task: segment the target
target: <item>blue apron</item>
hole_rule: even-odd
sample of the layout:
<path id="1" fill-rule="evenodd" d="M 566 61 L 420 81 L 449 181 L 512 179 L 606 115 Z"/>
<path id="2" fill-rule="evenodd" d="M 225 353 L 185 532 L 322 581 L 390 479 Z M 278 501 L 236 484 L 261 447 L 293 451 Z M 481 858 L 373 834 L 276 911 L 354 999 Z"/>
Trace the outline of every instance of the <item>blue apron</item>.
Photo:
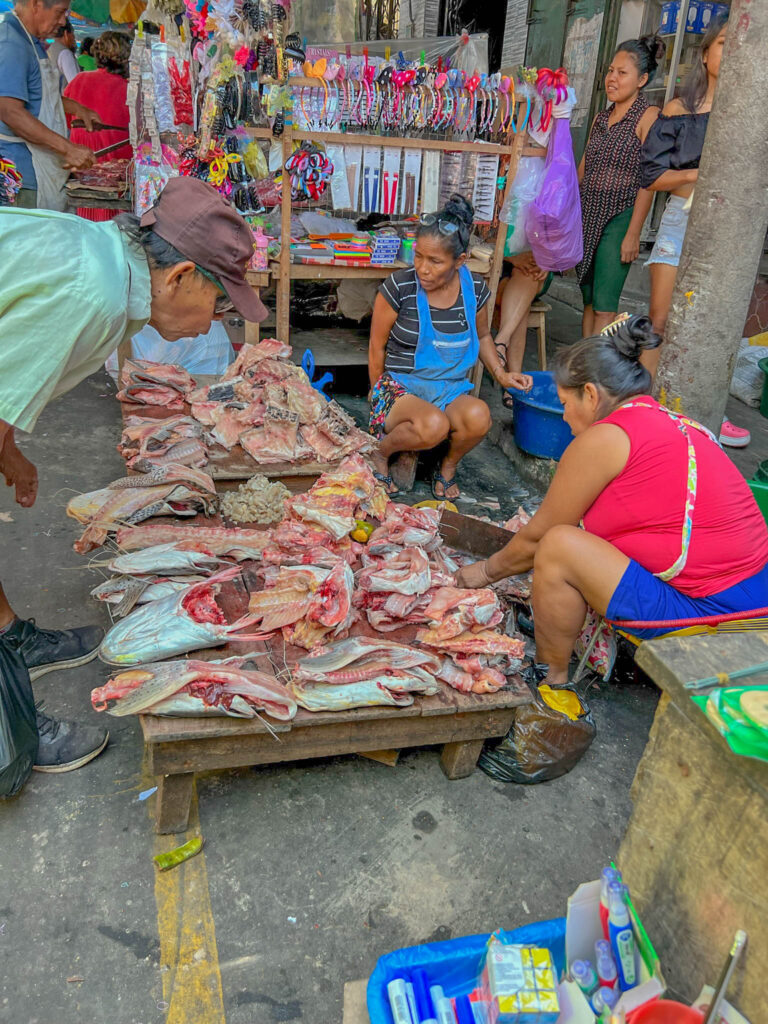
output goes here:
<path id="1" fill-rule="evenodd" d="M 479 355 L 479 340 L 476 327 L 477 302 L 472 274 L 463 265 L 459 271 L 464 312 L 467 322 L 466 330 L 460 333 L 450 334 L 437 331 L 433 324 L 427 296 L 417 278 L 417 307 L 419 319 L 419 337 L 415 353 L 413 373 L 390 374 L 409 392 L 443 410 L 458 397 L 473 390 L 470 375 Z"/>

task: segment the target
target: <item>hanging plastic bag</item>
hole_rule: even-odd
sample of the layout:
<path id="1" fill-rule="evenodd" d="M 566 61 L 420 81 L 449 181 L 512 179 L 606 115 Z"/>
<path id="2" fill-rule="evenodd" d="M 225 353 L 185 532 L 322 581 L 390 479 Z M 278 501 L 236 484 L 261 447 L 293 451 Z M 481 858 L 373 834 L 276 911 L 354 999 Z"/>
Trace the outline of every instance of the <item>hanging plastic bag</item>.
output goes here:
<path id="1" fill-rule="evenodd" d="M 583 235 L 578 180 L 568 119 L 555 119 L 545 163 L 545 173 L 538 195 L 531 205 L 526 220 L 526 228 L 532 253 L 539 267 L 549 271 L 563 271 L 573 268 L 583 258 Z"/>
<path id="2" fill-rule="evenodd" d="M 0 640 L 0 798 L 13 796 L 21 789 L 31 773 L 38 746 L 38 736 L 35 705 L 27 668 L 20 654 L 9 647 Z"/>
<path id="3" fill-rule="evenodd" d="M 213 321 L 208 333 L 171 342 L 166 341 L 153 327 L 146 325 L 132 340 L 131 358 L 181 366 L 192 374 L 207 374 L 220 375 L 236 357 L 224 325 L 219 321 Z M 108 372 L 117 380 L 117 353 L 113 352 L 108 358 L 105 365 Z"/>
<path id="4" fill-rule="evenodd" d="M 501 210 L 500 220 L 508 226 L 504 255 L 509 256 L 524 252 L 530 249 L 526 228 L 526 218 L 531 205 L 538 195 L 546 168 L 544 159 L 537 157 L 525 157 L 520 160 L 518 170 L 510 193 Z"/>
<path id="5" fill-rule="evenodd" d="M 553 780 L 571 771 L 590 746 L 596 734 L 596 727 L 590 710 L 584 701 L 571 689 L 553 690 L 544 684 L 539 689 L 534 702 L 516 709 L 514 722 L 510 730 L 497 746 L 484 749 L 478 761 L 479 768 L 496 781 L 530 784 Z"/>

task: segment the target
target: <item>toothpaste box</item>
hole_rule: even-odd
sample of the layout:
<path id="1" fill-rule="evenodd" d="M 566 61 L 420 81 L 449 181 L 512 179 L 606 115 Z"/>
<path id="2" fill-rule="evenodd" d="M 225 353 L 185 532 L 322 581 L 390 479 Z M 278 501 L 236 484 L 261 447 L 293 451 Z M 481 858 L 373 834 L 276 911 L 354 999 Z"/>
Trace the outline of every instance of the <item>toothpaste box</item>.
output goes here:
<path id="1" fill-rule="evenodd" d="M 555 966 L 550 951 L 544 948 L 505 944 L 492 937 L 489 944 L 482 976 L 483 997 L 487 1004 L 488 1024 L 556 1024 L 560 1014 Z"/>

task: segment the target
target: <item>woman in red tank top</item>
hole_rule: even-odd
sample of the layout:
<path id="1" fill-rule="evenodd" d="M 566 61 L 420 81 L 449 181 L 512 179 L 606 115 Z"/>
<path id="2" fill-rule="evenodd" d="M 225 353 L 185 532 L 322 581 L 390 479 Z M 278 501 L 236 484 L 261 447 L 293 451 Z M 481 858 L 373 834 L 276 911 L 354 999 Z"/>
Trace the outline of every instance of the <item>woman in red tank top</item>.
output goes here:
<path id="1" fill-rule="evenodd" d="M 768 608 L 768 528 L 743 477 L 706 428 L 663 408 L 650 396 L 651 376 L 638 360 L 642 351 L 661 344 L 649 318 L 633 316 L 607 334 L 583 340 L 558 354 L 554 371 L 565 418 L 576 437 L 564 454 L 540 510 L 499 553 L 460 572 L 457 585 L 476 588 L 534 568 L 533 604 L 538 661 L 548 665 L 547 682 L 555 686 L 567 685 L 569 660 L 590 607 L 612 622 L 674 623 L 680 620 L 734 614 L 747 619 L 750 611 Z M 660 635 L 676 627 L 634 628 L 620 627 L 639 636 Z"/>

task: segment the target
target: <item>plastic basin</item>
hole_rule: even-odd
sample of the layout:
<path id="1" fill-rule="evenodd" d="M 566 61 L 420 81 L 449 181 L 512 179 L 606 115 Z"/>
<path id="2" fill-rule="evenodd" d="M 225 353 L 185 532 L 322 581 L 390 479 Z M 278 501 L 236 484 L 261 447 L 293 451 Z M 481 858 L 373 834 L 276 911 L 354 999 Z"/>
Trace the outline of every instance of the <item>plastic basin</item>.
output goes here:
<path id="1" fill-rule="evenodd" d="M 525 452 L 538 457 L 559 460 L 565 449 L 573 438 L 572 431 L 563 418 L 563 407 L 558 397 L 553 374 L 547 371 L 535 371 L 530 374 L 534 381 L 532 389 L 527 393 L 510 388 L 514 410 L 514 433 L 517 446 Z"/>
<path id="2" fill-rule="evenodd" d="M 764 357 L 758 361 L 758 366 L 764 373 L 762 394 L 760 405 L 760 411 L 763 416 L 768 418 L 768 357 Z"/>
<path id="3" fill-rule="evenodd" d="M 656 1000 L 640 1008 L 630 1016 L 631 1024 L 702 1024 L 705 1018 L 701 1012 L 689 1006 L 671 1000 Z"/>

